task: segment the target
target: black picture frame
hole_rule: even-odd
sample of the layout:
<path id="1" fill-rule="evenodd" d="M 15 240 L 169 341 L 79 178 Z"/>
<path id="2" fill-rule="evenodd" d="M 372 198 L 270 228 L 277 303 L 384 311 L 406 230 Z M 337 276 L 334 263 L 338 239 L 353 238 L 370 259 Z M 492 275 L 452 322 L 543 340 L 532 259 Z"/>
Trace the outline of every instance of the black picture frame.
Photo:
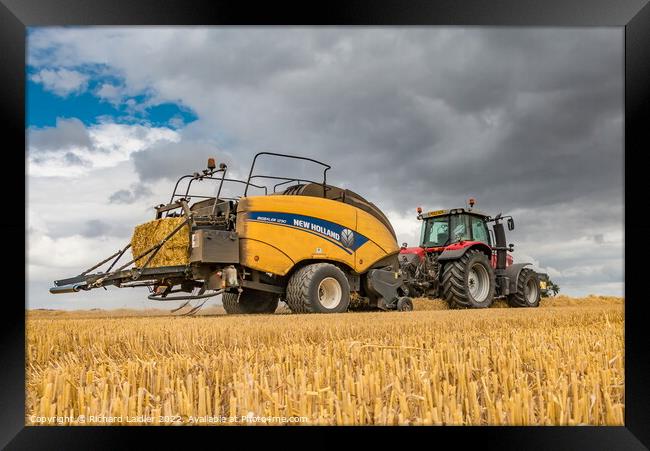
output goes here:
<path id="1" fill-rule="evenodd" d="M 633 186 L 644 178 L 643 154 L 649 147 L 650 127 L 645 123 L 650 107 L 650 7 L 647 0 L 610 1 L 600 0 L 476 0 L 472 1 L 382 0 L 283 3 L 270 2 L 198 1 L 16 0 L 0 0 L 0 126 L 3 130 L 3 175 L 11 177 L 5 193 L 5 214 L 0 224 L 3 236 L 18 236 L 25 225 L 25 216 L 15 212 L 13 184 L 27 188 L 23 161 L 18 157 L 17 149 L 25 146 L 25 81 L 26 27 L 54 25 L 303 25 L 460 25 L 531 26 L 602 26 L 625 27 L 625 194 L 624 205 L 642 206 L 647 188 Z M 646 449 L 650 444 L 650 354 L 646 350 L 644 303 L 641 287 L 644 282 L 643 253 L 638 252 L 638 242 L 625 241 L 625 427 L 552 427 L 410 428 L 407 432 L 418 431 L 433 446 L 460 443 L 470 438 L 483 448 L 516 449 L 618 449 Z M 25 311 L 17 296 L 6 295 L 2 298 L 4 327 L 0 330 L 2 355 L 2 382 L 0 386 L 0 446 L 12 449 L 57 448 L 113 449 L 134 446 L 132 433 L 154 433 L 157 440 L 168 440 L 170 434 L 180 430 L 200 434 L 216 432 L 214 428 L 25 427 Z M 11 258 L 2 259 L 2 274 L 11 291 L 25 273 L 19 257 L 21 249 L 19 244 Z M 646 237 L 650 231 L 630 208 L 625 208 L 625 236 Z M 370 435 L 379 439 L 396 432 L 387 428 L 371 428 Z M 224 428 L 230 433 L 249 432 L 239 428 Z M 194 434 L 189 446 L 199 441 Z M 219 428 L 221 439 L 226 432 Z"/>

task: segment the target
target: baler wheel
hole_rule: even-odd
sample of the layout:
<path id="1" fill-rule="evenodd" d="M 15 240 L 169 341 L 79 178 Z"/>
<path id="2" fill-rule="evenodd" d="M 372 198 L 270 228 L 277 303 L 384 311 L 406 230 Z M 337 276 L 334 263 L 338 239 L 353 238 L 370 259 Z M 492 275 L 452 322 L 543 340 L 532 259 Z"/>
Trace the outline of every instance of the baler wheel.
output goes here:
<path id="1" fill-rule="evenodd" d="M 338 313 L 347 311 L 350 301 L 350 289 L 348 280 L 343 271 L 333 264 L 325 263 L 314 263 L 301 268 L 292 275 L 288 283 L 286 293 L 286 302 L 293 313 Z"/>
<path id="2" fill-rule="evenodd" d="M 222 298 L 222 304 L 227 314 L 270 314 L 275 312 L 278 306 L 279 296 L 272 293 L 253 290 L 244 290 L 238 300 L 238 293 L 224 292 Z"/>

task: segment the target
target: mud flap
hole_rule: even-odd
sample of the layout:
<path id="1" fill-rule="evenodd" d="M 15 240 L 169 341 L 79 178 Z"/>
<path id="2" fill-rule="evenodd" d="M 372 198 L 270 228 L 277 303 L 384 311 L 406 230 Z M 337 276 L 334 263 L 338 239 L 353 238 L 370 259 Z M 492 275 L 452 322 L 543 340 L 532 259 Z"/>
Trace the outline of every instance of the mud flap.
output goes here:
<path id="1" fill-rule="evenodd" d="M 532 265 L 531 263 L 520 263 L 516 264 L 513 264 L 507 267 L 504 272 L 504 278 L 509 279 L 509 285 L 507 294 L 513 294 L 517 293 L 517 286 L 519 275 L 521 271 L 524 267 Z"/>
<path id="2" fill-rule="evenodd" d="M 372 269 L 367 273 L 366 284 L 367 291 L 369 295 L 377 298 L 377 307 L 383 310 L 395 309 L 400 295 L 398 291 L 403 284 L 402 276 L 397 272 L 381 269 Z"/>

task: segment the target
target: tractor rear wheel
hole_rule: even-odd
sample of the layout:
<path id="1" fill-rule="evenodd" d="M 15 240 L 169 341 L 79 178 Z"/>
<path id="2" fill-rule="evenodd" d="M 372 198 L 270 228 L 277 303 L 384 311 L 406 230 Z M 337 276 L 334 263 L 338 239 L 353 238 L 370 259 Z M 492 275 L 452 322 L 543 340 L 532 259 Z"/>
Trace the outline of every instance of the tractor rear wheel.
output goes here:
<path id="1" fill-rule="evenodd" d="M 318 263 L 305 266 L 294 273 L 288 283 L 286 293 L 286 302 L 293 313 L 337 313 L 347 311 L 350 301 L 350 289 L 348 280 L 343 271 L 333 264 L 325 263 Z"/>
<path id="2" fill-rule="evenodd" d="M 536 272 L 527 268 L 523 268 L 519 274 L 517 281 L 517 292 L 507 296 L 508 304 L 512 307 L 538 307 L 541 295 L 540 290 L 539 280 Z"/>
<path id="3" fill-rule="evenodd" d="M 278 306 L 279 296 L 276 294 L 254 290 L 244 290 L 238 300 L 238 293 L 225 292 L 222 296 L 222 304 L 227 314 L 267 314 L 274 313 Z"/>
<path id="4" fill-rule="evenodd" d="M 447 262 L 443 268 L 442 283 L 443 296 L 451 308 L 487 308 L 493 303 L 495 287 L 495 274 L 488 258 L 484 253 L 478 250 L 470 250 L 458 259 Z"/>

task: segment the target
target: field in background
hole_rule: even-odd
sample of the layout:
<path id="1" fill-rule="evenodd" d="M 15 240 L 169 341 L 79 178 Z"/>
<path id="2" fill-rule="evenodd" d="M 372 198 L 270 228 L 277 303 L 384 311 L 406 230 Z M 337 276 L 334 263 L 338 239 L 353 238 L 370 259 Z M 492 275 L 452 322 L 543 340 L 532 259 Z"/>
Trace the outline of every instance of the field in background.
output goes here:
<path id="1" fill-rule="evenodd" d="M 540 309 L 513 309 L 500 302 L 488 310 L 447 310 L 443 301 L 417 299 L 414 312 L 381 312 L 326 315 L 261 315 L 221 316 L 222 308 L 214 307 L 199 317 L 168 317 L 168 311 L 29 311 L 27 318 L 27 363 L 26 424 L 228 424 L 234 423 L 281 424 L 301 418 L 302 424 L 507 424 L 574 425 L 578 424 L 623 425 L 624 379 L 623 298 L 595 296 L 578 299 L 563 296 L 543 300 Z"/>

